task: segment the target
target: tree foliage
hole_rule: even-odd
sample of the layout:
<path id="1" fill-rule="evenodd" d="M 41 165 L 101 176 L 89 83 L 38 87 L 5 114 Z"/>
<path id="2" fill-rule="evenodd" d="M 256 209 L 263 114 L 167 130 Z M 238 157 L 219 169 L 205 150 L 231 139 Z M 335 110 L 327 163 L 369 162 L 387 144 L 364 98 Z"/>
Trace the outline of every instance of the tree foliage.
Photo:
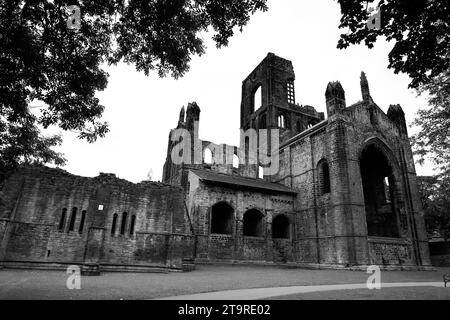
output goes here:
<path id="1" fill-rule="evenodd" d="M 439 75 L 426 84 L 420 87 L 420 92 L 425 92 L 429 94 L 428 103 L 428 108 L 423 108 L 418 111 L 417 116 L 414 120 L 413 125 L 419 126 L 422 130 L 412 137 L 412 142 L 414 146 L 415 152 L 419 157 L 419 161 L 422 162 L 427 158 L 433 161 L 439 170 L 440 174 L 450 177 L 450 69 Z M 450 197 L 450 193 L 447 195 Z"/>
<path id="2" fill-rule="evenodd" d="M 432 176 L 418 176 L 418 182 L 425 218 L 426 227 L 429 237 L 442 237 L 445 239 L 450 239 L 450 201 L 449 197 L 450 191 L 450 179 L 447 177 L 442 177 L 440 178 Z"/>
<path id="3" fill-rule="evenodd" d="M 410 88 L 416 88 L 427 83 L 449 69 L 450 65 L 449 57 L 450 49 L 450 2 L 446 0 L 383 0 L 379 1 L 381 24 L 380 28 L 368 28 L 367 24 L 370 14 L 367 9 L 368 4 L 374 3 L 374 0 L 338 0 L 342 14 L 340 26 L 348 31 L 342 34 L 338 42 L 338 48 L 342 49 L 354 44 L 364 42 L 367 47 L 372 48 L 378 37 L 383 36 L 389 41 L 395 41 L 394 47 L 389 54 L 389 63 L 388 67 L 394 69 L 395 74 L 401 72 L 409 75 L 411 79 Z"/>
<path id="4" fill-rule="evenodd" d="M 108 76 L 103 67 L 108 64 L 116 64 L 121 61 L 134 64 L 137 70 L 148 75 L 151 70 L 156 70 L 159 76 L 171 75 L 177 79 L 188 71 L 191 57 L 205 53 L 205 47 L 201 32 L 212 31 L 217 47 L 226 46 L 235 29 L 244 27 L 252 14 L 259 10 L 266 11 L 266 0 L 124 0 L 36 1 L 0 0 L 0 144 L 1 170 L 6 171 L 22 162 L 35 161 L 63 163 L 64 159 L 57 153 L 51 151 L 51 147 L 61 142 L 59 137 L 41 137 L 38 127 L 58 126 L 64 130 L 72 130 L 79 133 L 79 138 L 92 142 L 106 134 L 108 130 L 107 123 L 100 121 L 104 108 L 95 96 L 97 92 L 106 88 Z M 81 22 L 79 30 L 68 29 L 67 22 L 71 12 L 67 9 L 69 5 L 77 5 L 81 12 Z M 30 112 L 30 103 L 43 105 L 39 112 Z"/>

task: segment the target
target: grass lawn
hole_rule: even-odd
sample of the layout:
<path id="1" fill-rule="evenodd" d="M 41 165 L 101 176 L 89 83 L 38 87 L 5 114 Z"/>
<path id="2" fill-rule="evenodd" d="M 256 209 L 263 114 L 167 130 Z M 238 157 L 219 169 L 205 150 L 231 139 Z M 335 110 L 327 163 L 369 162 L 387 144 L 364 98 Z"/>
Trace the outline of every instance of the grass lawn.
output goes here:
<path id="1" fill-rule="evenodd" d="M 100 276 L 82 276 L 80 290 L 69 290 L 66 286 L 68 275 L 61 271 L 15 270 L 6 269 L 0 270 L 0 299 L 146 299 L 233 289 L 259 288 L 283 286 L 320 285 L 332 284 L 365 283 L 369 275 L 362 271 L 326 270 L 286 269 L 273 267 L 251 266 L 205 266 L 199 265 L 195 271 L 186 273 L 105 273 Z M 436 271 L 383 271 L 381 275 L 382 282 L 431 282 L 442 281 L 442 273 L 450 273 L 450 268 L 441 268 Z M 422 299 L 421 292 L 426 292 L 435 296 L 448 298 L 447 292 L 430 288 L 426 290 L 422 286 L 416 293 L 411 289 L 385 289 L 390 292 L 389 297 L 394 296 L 398 293 L 400 298 L 413 296 Z M 310 293 L 303 297 L 334 299 L 341 297 L 370 297 L 381 294 L 374 291 L 369 292 L 356 290 L 355 292 L 332 292 L 315 295 Z M 295 296 L 291 299 L 303 298 Z"/>

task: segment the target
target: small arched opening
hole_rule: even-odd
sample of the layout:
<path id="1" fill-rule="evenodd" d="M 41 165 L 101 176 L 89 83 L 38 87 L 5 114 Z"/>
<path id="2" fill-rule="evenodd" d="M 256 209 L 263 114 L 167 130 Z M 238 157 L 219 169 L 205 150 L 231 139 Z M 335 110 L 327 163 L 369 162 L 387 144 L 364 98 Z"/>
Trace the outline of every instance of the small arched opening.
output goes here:
<path id="1" fill-rule="evenodd" d="M 224 202 L 219 202 L 212 206 L 211 211 L 211 234 L 224 234 L 228 235 L 233 233 L 234 211 L 233 207 L 231 207 L 228 203 Z"/>
<path id="2" fill-rule="evenodd" d="M 255 209 L 250 209 L 244 213 L 243 226 L 243 232 L 244 236 L 260 237 L 264 236 L 264 230 L 263 226 L 264 226 L 263 220 L 264 216 L 263 215 L 259 210 Z"/>
<path id="3" fill-rule="evenodd" d="M 120 235 L 124 235 L 126 230 L 127 222 L 127 214 L 125 211 L 122 215 L 122 218 L 120 230 Z"/>
<path id="4" fill-rule="evenodd" d="M 111 229 L 111 235 L 115 235 L 117 224 L 118 215 L 116 212 L 113 216 L 112 224 Z"/>
<path id="5" fill-rule="evenodd" d="M 320 196 L 325 194 L 330 193 L 331 189 L 330 180 L 329 167 L 328 162 L 324 159 L 322 159 L 318 164 L 318 183 Z"/>
<path id="6" fill-rule="evenodd" d="M 67 210 L 67 208 L 63 208 L 62 211 L 62 212 L 59 223 L 58 230 L 60 231 L 64 231 L 65 226 L 66 222 Z"/>

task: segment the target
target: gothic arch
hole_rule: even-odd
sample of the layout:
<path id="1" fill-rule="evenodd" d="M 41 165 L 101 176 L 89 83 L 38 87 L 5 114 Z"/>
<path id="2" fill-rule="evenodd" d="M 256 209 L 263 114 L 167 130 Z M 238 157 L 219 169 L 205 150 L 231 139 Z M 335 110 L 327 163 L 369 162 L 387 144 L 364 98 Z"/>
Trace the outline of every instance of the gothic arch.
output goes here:
<path id="1" fill-rule="evenodd" d="M 368 236 L 392 237 L 395 238 L 400 237 L 400 210 L 404 205 L 401 190 L 401 180 L 400 169 L 396 159 L 392 151 L 383 141 L 378 138 L 372 138 L 365 141 L 359 153 L 359 159 L 361 179 L 364 199 Z"/>
<path id="2" fill-rule="evenodd" d="M 328 161 L 324 158 L 323 158 L 318 162 L 317 166 L 318 184 L 319 194 L 322 195 L 327 194 L 331 192 L 331 186 L 330 173 Z"/>
<path id="3" fill-rule="evenodd" d="M 370 146 L 373 146 L 380 149 L 383 153 L 387 159 L 390 166 L 397 178 L 399 178 L 400 170 L 400 168 L 398 164 L 397 159 L 392 151 L 385 142 L 378 137 L 372 137 L 365 140 L 360 149 L 358 154 L 358 158 L 361 159 L 362 154 L 365 149 Z"/>

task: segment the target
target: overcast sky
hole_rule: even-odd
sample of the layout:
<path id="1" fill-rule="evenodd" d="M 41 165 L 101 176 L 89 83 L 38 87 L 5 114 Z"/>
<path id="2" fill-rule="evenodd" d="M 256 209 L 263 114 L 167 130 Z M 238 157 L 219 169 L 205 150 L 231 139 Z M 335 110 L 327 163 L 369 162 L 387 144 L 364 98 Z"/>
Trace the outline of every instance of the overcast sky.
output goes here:
<path id="1" fill-rule="evenodd" d="M 386 112 L 390 104 L 400 104 L 405 112 L 407 123 L 411 122 L 419 108 L 426 105 L 425 98 L 416 96 L 414 91 L 408 89 L 409 78 L 402 74 L 396 75 L 388 67 L 388 53 L 394 44 L 379 40 L 372 50 L 362 45 L 343 50 L 336 49 L 339 33 L 340 8 L 336 1 L 330 0 L 301 1 L 295 0 L 268 0 L 268 12 L 255 14 L 241 33 L 236 33 L 231 39 L 228 47 L 217 50 L 208 33 L 203 36 L 208 47 L 203 57 L 193 57 L 190 70 L 182 79 L 160 78 L 153 72 L 149 77 L 137 72 L 132 65 L 120 64 L 106 69 L 110 75 L 107 89 L 97 94 L 105 108 L 103 119 L 110 123 L 110 131 L 106 137 L 92 144 L 77 139 L 74 133 L 63 133 L 64 143 L 58 150 L 64 153 L 68 161 L 64 169 L 74 174 L 85 176 L 96 176 L 101 172 L 114 173 L 119 177 L 135 182 L 146 180 L 149 169 L 153 171 L 152 180 L 160 180 L 166 155 L 169 130 L 177 125 L 180 108 L 195 100 L 201 109 L 200 128 L 200 138 L 218 143 L 239 145 L 239 125 L 241 90 L 242 81 L 270 51 L 293 62 L 296 79 L 295 84 L 296 102 L 313 106 L 320 112 L 326 112 L 324 94 L 327 82 L 339 79 L 344 88 L 348 106 L 361 99 L 359 77 L 362 70 L 366 71 L 373 100 Z M 416 166 L 418 174 L 432 174 L 432 166 L 428 164 L 424 167 Z M 409 128 L 409 134 L 413 133 L 414 129 Z"/>

